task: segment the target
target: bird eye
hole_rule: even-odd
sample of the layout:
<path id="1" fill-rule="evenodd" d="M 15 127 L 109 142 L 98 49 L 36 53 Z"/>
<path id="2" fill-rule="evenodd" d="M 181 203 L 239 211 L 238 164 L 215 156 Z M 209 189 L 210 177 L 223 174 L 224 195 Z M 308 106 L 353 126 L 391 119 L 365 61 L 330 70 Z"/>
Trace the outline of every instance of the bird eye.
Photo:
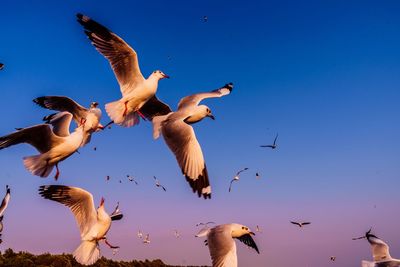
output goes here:
<path id="1" fill-rule="evenodd" d="M 245 228 L 246 227 L 242 227 L 243 231 Z"/>

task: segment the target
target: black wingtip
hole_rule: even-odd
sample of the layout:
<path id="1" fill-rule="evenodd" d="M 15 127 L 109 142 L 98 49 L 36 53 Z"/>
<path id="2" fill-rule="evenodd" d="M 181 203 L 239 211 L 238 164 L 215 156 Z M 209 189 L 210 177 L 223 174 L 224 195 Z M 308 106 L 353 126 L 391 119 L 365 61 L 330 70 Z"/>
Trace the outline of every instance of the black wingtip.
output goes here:
<path id="1" fill-rule="evenodd" d="M 227 88 L 230 92 L 233 90 L 233 83 L 231 82 L 226 84 L 225 84 L 223 88 Z"/>

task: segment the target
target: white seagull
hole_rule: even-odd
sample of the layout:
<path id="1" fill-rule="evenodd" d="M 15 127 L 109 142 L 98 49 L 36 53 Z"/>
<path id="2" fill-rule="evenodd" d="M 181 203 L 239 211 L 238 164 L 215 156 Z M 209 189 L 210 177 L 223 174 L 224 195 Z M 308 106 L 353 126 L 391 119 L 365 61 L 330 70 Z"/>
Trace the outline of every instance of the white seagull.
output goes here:
<path id="1" fill-rule="evenodd" d="M 233 223 L 229 224 L 219 225 L 200 234 L 196 235 L 197 237 L 206 236 L 207 240 L 205 241 L 205 245 L 208 245 L 212 261 L 212 267 L 238 267 L 237 259 L 235 238 L 242 242 L 259 253 L 258 247 L 257 246 L 251 235 L 255 235 L 249 228 L 243 225 Z"/>
<path id="2" fill-rule="evenodd" d="M 161 185 L 159 180 L 154 176 L 153 177 L 154 181 L 155 179 L 155 183 L 156 187 L 162 188 L 166 193 L 166 188 L 162 185 Z"/>
<path id="3" fill-rule="evenodd" d="M 300 227 L 301 228 L 302 228 L 306 225 L 308 225 L 312 223 L 310 222 L 299 222 L 291 221 L 289 222 Z"/>
<path id="4" fill-rule="evenodd" d="M 114 102 L 108 103 L 105 107 L 108 114 L 112 121 L 117 124 L 126 127 L 130 127 L 139 123 L 139 116 L 145 118 L 140 109 L 145 105 L 147 101 L 156 99 L 155 95 L 157 90 L 159 80 L 170 77 L 159 70 L 154 71 L 146 80 L 140 70 L 136 52 L 121 38 L 102 25 L 82 14 L 77 14 L 78 21 L 84 28 L 86 34 L 96 48 L 109 62 L 118 81 L 122 95 L 121 99 Z"/>
<path id="5" fill-rule="evenodd" d="M 143 240 L 144 245 L 145 244 L 149 244 L 150 243 L 150 239 L 149 234 L 146 234 L 145 238 Z"/>
<path id="6" fill-rule="evenodd" d="M 106 235 L 110 228 L 113 218 L 108 215 L 104 207 L 104 198 L 101 199 L 100 206 L 96 209 L 94 203 L 92 194 L 80 188 L 60 185 L 39 186 L 39 194 L 44 198 L 59 202 L 70 208 L 75 217 L 77 223 L 79 227 L 81 235 L 81 243 L 77 249 L 73 252 L 73 256 L 79 264 L 90 265 L 95 263 L 100 257 L 99 242 L 103 240 L 112 249 L 117 249 L 118 247 L 110 245 L 107 240 Z"/>
<path id="7" fill-rule="evenodd" d="M 82 146 L 90 142 L 91 134 L 105 128 L 100 122 L 102 114 L 101 110 L 98 106 L 98 102 L 92 102 L 89 108 L 85 108 L 70 98 L 63 96 L 44 96 L 36 98 L 33 102 L 44 108 L 52 110 L 61 111 L 66 111 L 72 114 L 74 120 L 78 126 L 82 125 L 85 133 L 85 139 L 82 144 Z"/>
<path id="8" fill-rule="evenodd" d="M 272 149 L 276 149 L 277 147 L 276 140 L 277 142 L 278 135 L 279 134 L 277 134 L 272 145 L 262 145 L 259 147 L 265 147 L 266 148 L 267 147 Z"/>
<path id="9" fill-rule="evenodd" d="M 3 228 L 3 221 L 4 213 L 7 207 L 10 200 L 10 189 L 8 185 L 6 185 L 6 193 L 2 201 L 0 208 L 0 233 L 2 232 Z"/>
<path id="10" fill-rule="evenodd" d="M 156 140 L 162 134 L 166 143 L 175 156 L 184 176 L 189 183 L 194 193 L 197 193 L 199 197 L 203 196 L 206 199 L 211 197 L 211 188 L 207 170 L 201 147 L 196 138 L 194 130 L 191 125 L 207 117 L 215 119 L 210 109 L 205 105 L 198 105 L 203 99 L 221 97 L 230 94 L 233 88 L 233 84 L 229 83 L 222 87 L 210 92 L 200 93 L 188 96 L 181 99 L 178 105 L 178 109 L 175 113 L 170 110 L 166 112 L 165 104 L 160 102 L 160 109 L 163 109 L 164 115 L 153 117 L 153 136 Z M 158 104 L 153 103 L 154 109 Z"/>
<path id="11" fill-rule="evenodd" d="M 353 240 L 363 239 L 367 239 L 371 246 L 372 256 L 373 256 L 373 260 L 372 262 L 364 260 L 361 262 L 361 266 L 364 267 L 389 267 L 400 266 L 400 259 L 396 259 L 392 258 L 389 252 L 389 246 L 382 240 L 376 236 L 372 234 L 371 233 L 371 228 L 370 230 L 366 232 L 364 236 L 357 238 L 353 238 Z"/>
<path id="12" fill-rule="evenodd" d="M 77 127 L 73 133 L 69 133 L 69 128 L 73 115 L 68 112 L 60 112 L 47 117 L 47 119 L 50 124 L 41 124 L 26 128 L 19 129 L 15 132 L 0 138 L 0 150 L 8 147 L 22 143 L 27 143 L 35 147 L 41 154 L 23 158 L 24 166 L 33 174 L 42 177 L 47 177 L 51 172 L 54 166 L 58 169 L 54 178 L 57 180 L 60 174 L 58 167 L 58 163 L 64 160 L 76 152 L 81 145 L 84 139 L 83 127 Z"/>
<path id="13" fill-rule="evenodd" d="M 249 169 L 249 167 L 248 169 L 247 167 L 237 172 L 236 174 L 230 182 L 229 190 L 227 191 L 231 192 L 232 184 L 233 182 L 238 181 L 239 181 L 240 177 L 239 175 L 243 172 Z"/>
<path id="14" fill-rule="evenodd" d="M 140 229 L 137 233 L 137 237 L 141 239 L 142 239 L 143 235 L 142 231 Z"/>

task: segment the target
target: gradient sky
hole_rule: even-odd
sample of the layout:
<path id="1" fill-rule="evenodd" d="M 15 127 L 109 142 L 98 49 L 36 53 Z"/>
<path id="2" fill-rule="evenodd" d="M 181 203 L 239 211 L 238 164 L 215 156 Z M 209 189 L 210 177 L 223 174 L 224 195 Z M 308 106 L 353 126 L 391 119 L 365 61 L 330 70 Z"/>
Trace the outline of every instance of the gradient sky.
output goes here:
<path id="1" fill-rule="evenodd" d="M 113 257 L 110 250 L 102 246 L 103 255 L 115 259 L 161 259 L 170 264 L 211 265 L 209 254 L 202 240 L 194 237 L 197 222 L 212 220 L 219 224 L 235 222 L 254 228 L 259 224 L 263 231 L 255 237 L 261 252 L 260 256 L 237 241 L 239 266 L 336 266 L 357 267 L 362 259 L 371 259 L 369 244 L 365 240 L 351 241 L 352 237 L 361 235 L 372 226 L 375 234 L 390 243 L 392 256 L 400 258 L 399 206 L 400 159 L 400 1 L 104 1 L 32 1 L 6 0 L 1 3 L 0 61 L 6 65 L 0 73 L 0 86 L 2 94 L 0 136 L 9 133 L 15 128 L 39 124 L 43 116 L 51 113 L 31 103 L 33 98 L 44 95 L 66 95 L 86 106 L 97 100 L 101 106 L 120 97 L 119 87 L 107 62 L 90 44 L 74 16 L 78 12 L 91 16 L 126 40 L 138 53 L 142 73 L 146 76 L 158 68 L 173 77 L 160 82 L 157 95 L 175 109 L 180 98 L 193 93 L 215 89 L 230 81 L 236 84 L 233 93 L 227 97 L 204 101 L 217 117 L 215 121 L 206 119 L 194 126 L 205 156 L 213 189 L 213 200 L 206 201 L 195 196 L 182 176 L 174 158 L 162 139 L 153 141 L 151 124 L 146 122 L 129 129 L 116 127 L 93 136 L 90 144 L 60 164 L 61 174 L 59 181 L 35 177 L 24 169 L 21 157 L 37 153 L 27 144 L 0 151 L 0 186 L 11 185 L 12 198 L 5 216 L 2 249 L 27 250 L 34 253 L 71 253 L 79 244 L 79 233 L 71 213 L 58 203 L 42 199 L 37 193 L 39 185 L 56 183 L 81 187 L 93 193 L 97 205 L 103 195 L 109 212 L 119 200 L 125 218 L 113 224 L 108 236 L 111 243 L 121 246 L 119 253 Z M 228 194 L 229 182 L 236 171 L 244 166 L 250 168 Z M 150 234 L 152 243 L 146 246 L 135 237 L 138 229 Z M 302 230 L 290 225 L 289 220 L 310 220 L 312 225 Z M 259 145 L 271 142 L 279 131 L 278 150 L 261 149 Z M 153 174 L 168 188 L 166 193 L 153 186 Z M 126 180 L 127 173 L 136 176 L 139 186 Z M 178 240 L 173 237 L 173 229 L 180 229 L 182 238 Z M 334 264 L 328 261 L 331 254 L 338 257 Z M 261 172 L 262 178 L 256 181 L 255 172 Z M 102 122 L 109 122 L 104 111 Z M 208 23 L 201 21 L 204 15 L 208 16 Z M 111 180 L 106 183 L 105 176 L 110 174 Z"/>

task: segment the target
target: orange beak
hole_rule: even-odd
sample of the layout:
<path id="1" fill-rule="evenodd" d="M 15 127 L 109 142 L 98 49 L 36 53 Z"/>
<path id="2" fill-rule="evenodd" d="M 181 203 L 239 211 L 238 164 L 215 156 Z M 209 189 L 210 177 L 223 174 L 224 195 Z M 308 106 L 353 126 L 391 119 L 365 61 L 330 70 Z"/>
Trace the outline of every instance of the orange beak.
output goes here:
<path id="1" fill-rule="evenodd" d="M 170 76 L 165 74 L 162 74 L 165 76 L 162 78 L 170 78 Z"/>

